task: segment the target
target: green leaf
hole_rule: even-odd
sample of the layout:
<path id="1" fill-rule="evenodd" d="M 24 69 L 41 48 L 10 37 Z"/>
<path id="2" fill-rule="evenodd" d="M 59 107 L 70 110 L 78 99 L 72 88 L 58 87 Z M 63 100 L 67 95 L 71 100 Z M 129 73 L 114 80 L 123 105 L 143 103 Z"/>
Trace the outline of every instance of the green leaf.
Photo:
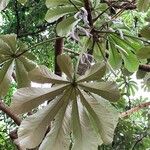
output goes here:
<path id="1" fill-rule="evenodd" d="M 88 91 L 99 95 L 108 100 L 112 102 L 114 102 L 118 100 L 119 100 L 120 96 L 120 93 L 116 83 L 112 82 L 93 82 L 91 83 L 81 83 L 79 84 L 83 89 Z"/>
<path id="2" fill-rule="evenodd" d="M 57 56 L 57 63 L 59 66 L 61 70 L 61 71 L 65 73 L 71 81 L 73 80 L 74 70 L 72 65 L 72 61 L 70 57 L 67 55 L 64 54 Z"/>
<path id="3" fill-rule="evenodd" d="M 146 25 L 148 26 L 143 27 L 141 31 L 140 32 L 141 36 L 149 40 L 150 40 L 150 25 Z"/>
<path id="4" fill-rule="evenodd" d="M 63 96 L 59 97 L 58 97 L 53 101 L 48 104 L 44 109 L 40 110 L 36 113 L 34 115 L 30 116 L 24 120 L 23 121 L 18 131 L 18 139 L 20 146 L 24 149 L 30 149 L 34 148 L 38 145 L 40 144 L 44 137 L 47 130 L 47 126 L 50 125 L 51 122 L 59 111 L 65 104 L 69 102 L 68 97 L 68 95 L 71 93 L 67 91 Z"/>
<path id="5" fill-rule="evenodd" d="M 122 51 L 120 51 L 121 54 L 124 61 L 124 65 L 126 69 L 130 72 L 134 72 L 138 70 L 139 66 L 139 62 L 136 55 L 134 54 L 130 51 L 128 51 L 126 50 L 127 53 L 126 53 Z"/>
<path id="6" fill-rule="evenodd" d="M 138 58 L 142 59 L 146 59 L 150 58 L 150 46 L 146 46 L 142 48 L 138 51 L 137 55 L 138 57 Z"/>
<path id="7" fill-rule="evenodd" d="M 30 87 L 18 89 L 16 93 L 14 94 L 11 106 L 12 111 L 17 114 L 20 114 L 28 112 L 32 110 L 32 109 L 37 107 L 45 101 L 49 100 L 49 101 L 51 100 L 60 94 L 66 89 L 68 85 L 66 84 L 62 84 L 64 85 L 54 86 L 50 88 L 38 88 Z"/>
<path id="8" fill-rule="evenodd" d="M 92 81 L 101 79 L 105 74 L 106 70 L 106 64 L 104 63 L 97 63 L 93 65 L 90 69 L 85 72 L 85 75 L 81 76 L 79 76 L 79 79 L 78 77 L 77 82 Z"/>
<path id="9" fill-rule="evenodd" d="M 69 6 L 62 6 L 58 8 L 57 7 L 55 8 L 49 9 L 46 14 L 45 19 L 47 22 L 51 23 L 58 20 L 60 18 L 67 14 L 71 13 L 76 12 L 76 10 L 73 6 L 67 7 Z"/>
<path id="10" fill-rule="evenodd" d="M 121 67 L 122 63 L 122 59 L 120 54 L 113 43 L 110 42 L 109 45 L 110 49 L 109 47 L 109 59 L 108 60 L 113 69 L 119 69 Z"/>
<path id="11" fill-rule="evenodd" d="M 26 5 L 24 4 L 28 1 L 26 0 L 18 0 L 18 3 L 19 1 L 22 5 Z"/>
<path id="12" fill-rule="evenodd" d="M 69 3 L 69 0 L 60 0 L 62 1 L 58 0 L 46 0 L 46 6 L 49 8 L 60 6 L 65 5 L 65 6 L 68 5 L 72 5 L 70 1 Z M 78 5 L 81 6 L 84 4 L 79 0 L 74 0 L 73 2 L 77 7 Z"/>
<path id="13" fill-rule="evenodd" d="M 69 18 L 65 19 L 59 23 L 57 24 L 56 31 L 58 35 L 58 36 L 63 37 L 68 35 L 68 33 L 70 33 L 78 23 L 80 21 L 78 18 L 78 20 L 73 17 L 67 17 Z"/>
<path id="14" fill-rule="evenodd" d="M 138 10 L 140 11 L 144 11 L 145 12 L 149 9 L 150 5 L 150 0 L 138 0 L 137 5 Z"/>

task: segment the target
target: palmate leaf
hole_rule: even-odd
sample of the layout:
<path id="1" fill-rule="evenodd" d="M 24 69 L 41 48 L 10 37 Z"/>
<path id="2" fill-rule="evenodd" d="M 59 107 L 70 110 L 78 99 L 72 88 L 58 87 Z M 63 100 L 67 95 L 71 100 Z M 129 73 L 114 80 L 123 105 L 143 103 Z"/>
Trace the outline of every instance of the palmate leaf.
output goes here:
<path id="1" fill-rule="evenodd" d="M 146 12 L 149 8 L 150 4 L 150 0 L 138 0 L 137 7 L 139 11 L 143 11 Z"/>
<path id="2" fill-rule="evenodd" d="M 30 79 L 35 82 L 40 83 L 49 83 L 60 84 L 69 83 L 67 80 L 62 77 L 59 76 L 54 74 L 51 72 L 50 71 L 46 66 L 39 66 L 33 70 L 29 72 Z"/>
<path id="3" fill-rule="evenodd" d="M 5 63 L 0 71 L 0 96 L 5 96 L 9 88 L 9 84 L 11 83 L 11 77 L 13 70 L 13 62 L 14 61 L 10 60 L 9 61 Z"/>
<path id="4" fill-rule="evenodd" d="M 150 40 L 150 25 L 146 25 L 148 26 L 144 26 L 140 32 L 141 36 L 149 40 Z"/>
<path id="5" fill-rule="evenodd" d="M 14 74 L 15 72 L 18 88 L 30 86 L 31 81 L 30 80 L 28 74 L 28 72 L 35 68 L 36 66 L 37 65 L 27 57 L 23 52 L 27 50 L 25 44 L 23 47 L 23 44 L 18 42 L 17 43 L 16 35 L 14 34 L 8 34 L 6 35 L 1 35 L 0 38 L 0 57 L 2 58 L 0 61 L 0 62 L 3 66 L 7 65 L 7 67 L 3 68 L 1 68 L 1 73 L 0 77 L 3 73 L 3 78 L 2 76 L 1 79 L 2 81 L 4 77 L 5 79 L 8 77 L 5 77 L 7 70 L 10 66 L 14 66 L 14 67 L 8 76 L 11 76 L 13 72 Z M 11 81 L 11 78 L 9 78 L 9 81 Z M 0 86 L 2 86 L 1 84 L 1 80 L 0 82 Z M 0 95 L 0 96 L 4 96 L 5 95 Z M 10 83 L 12 82 L 8 82 L 6 83 Z M 2 92 L 5 93 L 6 95 L 6 92 Z M 14 65 L 11 64 L 14 63 Z M 28 54 L 29 56 L 29 51 Z"/>
<path id="6" fill-rule="evenodd" d="M 112 108 L 108 102 L 96 95 L 93 95 L 93 98 L 91 97 L 85 92 L 80 89 L 80 93 L 81 99 L 82 104 L 85 106 L 89 114 L 89 119 L 90 117 L 91 122 L 93 122 L 93 126 L 97 132 L 100 136 L 102 140 L 105 144 L 110 144 L 113 140 L 113 133 L 117 124 L 118 117 L 119 117 L 117 112 L 114 110 Z"/>
<path id="7" fill-rule="evenodd" d="M 77 99 L 75 92 L 74 95 L 72 98 L 73 102 L 72 100 L 72 137 L 73 143 L 72 150 L 79 150 L 77 149 L 85 150 L 89 149 L 92 150 L 96 150 L 99 144 L 101 145 L 102 143 L 101 139 L 100 141 L 99 139 L 95 132 L 93 131 L 91 125 L 90 127 L 90 122 L 88 117 L 79 99 Z M 90 134 L 90 138 L 89 136 Z"/>
<path id="8" fill-rule="evenodd" d="M 120 52 L 119 54 L 118 51 L 115 46 L 116 45 L 112 43 L 114 42 L 110 42 L 109 45 L 109 59 L 108 60 L 113 69 L 119 69 L 120 68 L 122 64 L 122 60 Z M 111 40 L 110 38 L 109 41 Z"/>
<path id="9" fill-rule="evenodd" d="M 121 55 L 122 59 L 123 59 L 125 68 L 130 72 L 134 72 L 138 70 L 139 66 L 139 61 L 137 57 L 133 52 L 135 52 L 136 51 L 132 45 L 131 44 L 131 43 L 125 41 L 127 40 L 122 39 L 119 37 L 113 34 L 111 37 L 111 41 L 112 39 L 111 43 L 113 40 L 117 49 Z"/>
<path id="10" fill-rule="evenodd" d="M 28 76 L 28 73 L 25 68 L 22 62 L 18 59 L 18 60 L 15 61 L 15 63 L 16 69 L 15 67 L 16 73 L 16 78 L 18 86 L 18 88 L 25 87 L 31 86 L 30 85 L 31 81 Z"/>
<path id="11" fill-rule="evenodd" d="M 75 19 L 75 18 L 71 16 L 72 17 L 69 17 L 57 24 L 56 31 L 58 35 L 58 36 L 63 37 L 68 35 L 68 33 L 70 33 L 78 23 L 80 20 L 79 19 Z"/>
<path id="12" fill-rule="evenodd" d="M 138 51 L 137 56 L 142 59 L 146 59 L 150 58 L 150 46 L 146 46 L 142 48 Z"/>
<path id="13" fill-rule="evenodd" d="M 63 72 L 68 76 L 71 81 L 72 81 L 74 73 L 74 68 L 73 70 L 72 62 L 71 58 L 67 55 L 59 55 L 57 58 L 57 62 L 62 72 Z"/>
<path id="14" fill-rule="evenodd" d="M 116 83 L 112 82 L 94 82 L 90 83 L 80 83 L 79 85 L 84 89 L 88 91 L 99 95 L 106 99 L 107 99 L 114 102 L 114 101 L 118 100 L 120 96 L 119 91 L 117 87 Z"/>
<path id="15" fill-rule="evenodd" d="M 77 79 L 77 82 L 92 81 L 101 79 L 104 75 L 106 71 L 106 64 L 104 63 L 96 63 L 98 64 L 94 64 L 90 69 L 85 72 L 85 75 L 81 76 Z"/>
<path id="16" fill-rule="evenodd" d="M 78 18 L 78 19 L 73 16 L 80 10 L 80 8 L 84 7 L 84 4 L 82 0 L 74 0 L 73 3 L 71 1 L 67 0 L 60 0 L 62 1 L 56 0 L 46 0 L 46 5 L 48 9 L 47 14 L 46 12 L 45 20 L 50 23 L 54 22 L 63 17 L 63 18 L 57 25 L 56 30 L 57 34 L 62 37 L 67 36 L 69 36 L 71 32 L 75 27 L 81 19 Z M 70 15 L 68 16 L 70 17 L 66 18 L 63 16 Z M 73 6 L 75 5 L 76 7 Z"/>
<path id="17" fill-rule="evenodd" d="M 11 83 L 11 77 L 13 70 L 13 60 L 12 59 L 8 61 L 7 61 L 3 66 L 0 71 L 0 96 L 5 96 L 9 88 L 9 84 Z"/>
<path id="18" fill-rule="evenodd" d="M 92 150 L 96 150 L 98 147 L 99 144 L 100 146 L 103 142 L 96 132 L 97 131 L 94 131 L 92 126 L 91 125 L 90 120 L 88 116 L 87 112 L 84 107 L 79 100 L 78 98 L 77 106 L 79 111 L 80 128 L 79 129 L 82 131 L 78 134 L 80 135 L 80 139 L 78 135 L 76 135 L 77 133 L 74 135 L 73 136 L 73 148 L 71 149 L 75 150 L 82 149 L 80 150 L 85 150 L 89 149 Z M 75 119 L 75 120 L 77 119 L 73 117 L 75 116 L 72 116 L 72 120 Z M 73 126 L 78 126 L 77 125 L 77 124 L 73 124 Z M 76 129 L 78 130 L 76 132 L 80 130 Z M 76 128 L 78 127 L 74 127 Z"/>
<path id="19" fill-rule="evenodd" d="M 69 101 L 68 96 L 70 94 L 67 90 L 67 92 L 65 92 L 63 96 L 57 98 L 46 106 L 45 108 L 39 111 L 35 114 L 31 116 L 24 120 L 18 131 L 19 141 L 21 147 L 26 148 L 26 146 L 27 144 L 29 149 L 36 147 L 42 140 L 43 139 L 47 129 L 47 127 L 54 118 L 59 111 L 63 105 L 67 105 Z M 31 141 L 29 144 L 28 141 Z"/>
<path id="20" fill-rule="evenodd" d="M 46 0 L 46 6 L 49 8 L 56 7 L 64 5 L 66 6 L 67 5 L 73 5 L 68 1 L 70 0 L 60 0 L 62 1 L 58 0 Z M 83 5 L 82 0 L 74 0 L 73 4 L 74 3 L 76 5 L 82 6 Z"/>
<path id="21" fill-rule="evenodd" d="M 31 87 L 18 89 L 16 93 L 14 94 L 13 99 L 11 106 L 11 110 L 12 109 L 14 113 L 19 114 L 25 113 L 32 110 L 34 108 L 35 108 L 44 102 L 44 101 L 49 100 L 49 101 L 56 97 L 58 95 L 62 93 L 68 86 L 67 84 L 62 84 L 64 85 L 55 86 L 51 88 L 44 88 L 46 89 L 40 88 L 35 88 Z"/>
<path id="22" fill-rule="evenodd" d="M 25 5 L 27 1 L 28 0 L 18 0 L 18 2 L 19 2 L 23 5 Z"/>
<path id="23" fill-rule="evenodd" d="M 45 138 L 40 147 L 40 150 L 54 149 L 58 150 L 62 147 L 61 149 L 65 150 L 69 150 L 69 137 L 73 140 L 72 150 L 85 150 L 89 148 L 92 150 L 96 150 L 97 146 L 103 143 L 107 144 L 112 142 L 114 130 L 116 126 L 118 118 L 117 113 L 112 107 L 109 102 L 101 97 L 104 97 L 112 101 L 119 99 L 119 91 L 116 85 L 112 82 L 90 82 L 100 78 L 103 76 L 106 68 L 105 64 L 101 64 L 95 65 L 82 77 L 80 81 L 71 75 L 76 75 L 73 69 L 72 63 L 70 57 L 65 55 L 60 55 L 58 58 L 58 65 L 66 75 L 68 80 L 67 84 L 62 84 L 64 81 L 63 77 L 61 83 L 61 77 L 59 77 L 57 82 L 57 76 L 51 74 L 53 73 L 48 73 L 48 70 L 44 68 L 44 72 L 41 68 L 36 74 L 32 74 L 32 78 L 38 74 L 38 80 L 44 82 L 44 81 L 48 82 L 48 79 L 53 82 L 55 81 L 58 83 L 56 85 L 50 88 L 43 89 L 41 88 L 27 88 L 19 89 L 15 94 L 11 105 L 12 111 L 18 114 L 24 113 L 30 111 L 48 99 L 50 103 L 44 109 L 39 111 L 35 114 L 29 117 L 22 122 L 19 130 L 19 134 L 18 141 L 23 148 L 33 148 L 39 145 L 43 138 L 46 131 L 47 127 L 53 119 L 55 119 L 52 124 L 52 128 Z M 68 118 L 68 110 L 71 115 Z M 31 140 L 31 139 L 37 136 L 37 139 Z M 90 137 L 88 137 L 88 133 L 90 133 Z M 98 66 L 98 69 L 95 67 Z"/>
<path id="24" fill-rule="evenodd" d="M 51 23 L 58 20 L 60 18 L 67 14 L 71 13 L 76 12 L 76 8 L 75 10 L 74 6 L 60 6 L 59 9 L 57 7 L 53 8 L 50 8 L 47 12 L 45 18 L 46 21 L 50 23 Z"/>
<path id="25" fill-rule="evenodd" d="M 66 110 L 67 105 L 64 105 L 60 110 L 58 113 L 55 118 L 55 122 L 52 122 L 51 129 L 51 130 L 47 135 L 41 145 L 39 149 L 40 150 L 49 150 L 50 146 L 51 147 L 56 150 L 64 150 L 68 149 L 68 148 L 70 144 L 70 117 L 71 111 L 69 107 Z"/>

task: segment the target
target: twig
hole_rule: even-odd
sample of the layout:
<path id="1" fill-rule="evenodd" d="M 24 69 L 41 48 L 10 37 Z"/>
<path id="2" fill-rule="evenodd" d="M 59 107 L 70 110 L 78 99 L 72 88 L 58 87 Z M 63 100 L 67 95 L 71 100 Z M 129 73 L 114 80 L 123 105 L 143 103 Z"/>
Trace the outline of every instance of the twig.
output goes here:
<path id="1" fill-rule="evenodd" d="M 146 133 L 145 135 L 144 135 L 139 139 L 136 141 L 132 148 L 132 150 L 137 150 L 135 148 L 137 144 L 141 142 L 147 135 Z"/>
<path id="2" fill-rule="evenodd" d="M 150 106 L 150 102 L 146 102 L 144 103 L 143 103 L 133 108 L 132 108 L 129 110 L 120 114 L 120 118 L 123 118 L 129 116 L 134 113 L 142 109 Z"/>

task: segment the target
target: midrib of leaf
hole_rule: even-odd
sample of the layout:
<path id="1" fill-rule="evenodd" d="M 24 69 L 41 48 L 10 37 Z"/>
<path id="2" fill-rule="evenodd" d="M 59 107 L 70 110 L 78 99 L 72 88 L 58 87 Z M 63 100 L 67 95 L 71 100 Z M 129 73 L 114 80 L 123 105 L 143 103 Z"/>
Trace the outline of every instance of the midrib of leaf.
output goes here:
<path id="1" fill-rule="evenodd" d="M 49 125 L 49 122 L 51 122 L 59 111 L 61 109 L 59 109 L 62 105 L 62 107 L 66 105 L 66 107 L 69 101 L 70 93 L 72 89 L 68 90 L 70 91 L 66 90 L 66 91 L 60 99 L 58 97 L 58 102 L 55 104 L 54 105 L 51 111 L 50 112 L 48 111 L 46 116 L 41 120 L 41 124 L 40 122 L 39 124 L 34 130 L 31 135 L 33 136 L 34 132 L 36 132 L 37 129 L 41 126 L 43 126 L 44 119 L 45 120 L 49 121 L 47 122 L 45 122 L 45 127 L 46 127 L 48 123 Z M 68 98 L 65 98 L 65 96 L 66 96 L 69 95 Z M 65 102 L 65 104 L 62 103 Z"/>
<path id="2" fill-rule="evenodd" d="M 93 126 L 97 128 L 95 129 L 99 132 L 98 133 L 103 140 L 103 134 L 101 133 L 103 133 L 101 129 L 98 127 L 99 125 L 102 126 L 102 124 L 99 119 L 97 115 L 93 109 L 88 102 L 87 102 L 85 97 L 84 96 L 83 91 L 82 93 L 81 89 L 77 89 L 79 90 L 80 98 L 81 96 L 81 101 L 83 105 L 84 106 L 85 106 L 89 114 L 92 118 L 92 120 L 95 122 L 93 123 L 97 126 Z"/>
<path id="3" fill-rule="evenodd" d="M 69 103 L 69 99 L 71 96 L 73 89 L 71 89 L 71 91 L 68 97 L 68 99 L 66 103 L 64 104 L 64 108 L 62 109 L 64 109 L 63 113 L 63 117 L 61 119 L 61 125 L 58 130 L 58 132 L 56 136 L 56 138 L 58 138 L 60 130 L 61 130 L 62 126 L 62 122 L 64 121 L 64 117 L 68 103 Z M 55 142 L 54 145 L 56 142 L 55 140 Z"/>

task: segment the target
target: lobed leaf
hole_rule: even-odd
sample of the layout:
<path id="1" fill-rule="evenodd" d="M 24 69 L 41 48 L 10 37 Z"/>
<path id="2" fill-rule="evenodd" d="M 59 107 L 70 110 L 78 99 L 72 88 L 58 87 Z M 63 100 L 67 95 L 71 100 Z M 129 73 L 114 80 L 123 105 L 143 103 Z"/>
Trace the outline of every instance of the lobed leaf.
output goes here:
<path id="1" fill-rule="evenodd" d="M 69 17 L 65 19 L 64 20 L 57 24 L 56 31 L 59 37 L 60 36 L 61 37 L 68 36 L 69 33 L 73 30 L 80 20 L 78 18 L 78 20 L 73 17 Z"/>
<path id="2" fill-rule="evenodd" d="M 28 76 L 28 74 L 22 62 L 18 59 L 16 59 L 15 63 L 16 69 L 15 67 L 16 73 L 16 77 L 18 88 L 26 87 L 30 86 L 31 81 L 30 80 Z"/>
<path id="3" fill-rule="evenodd" d="M 55 120 L 51 125 L 51 129 L 50 131 L 45 138 L 42 143 L 39 149 L 40 150 L 49 150 L 51 148 L 57 150 L 67 150 L 69 149 L 70 141 L 70 126 L 69 128 L 70 124 L 70 109 L 66 108 L 67 107 L 66 103 L 60 110 L 57 115 L 56 114 Z"/>
<path id="4" fill-rule="evenodd" d="M 70 7 L 66 6 L 61 6 L 58 8 L 56 7 L 48 10 L 46 14 L 45 19 L 47 22 L 51 23 L 58 20 L 60 18 L 67 14 L 71 13 L 76 12 L 76 8 L 75 10 L 74 6 L 68 6 Z"/>
<path id="5" fill-rule="evenodd" d="M 88 91 L 99 95 L 108 100 L 112 102 L 114 102 L 118 100 L 119 100 L 120 96 L 120 93 L 116 83 L 114 82 L 93 82 L 89 83 L 80 83 L 79 86 L 83 88 L 83 89 Z"/>
<path id="6" fill-rule="evenodd" d="M 81 76 L 79 76 L 79 79 L 78 77 L 77 82 L 92 81 L 101 79 L 104 75 L 106 71 L 106 64 L 104 63 L 97 63 L 93 65 L 90 69 L 85 72 L 85 75 Z"/>
<path id="7" fill-rule="evenodd" d="M 94 94 L 92 97 L 90 96 L 85 92 L 80 89 L 79 89 L 81 100 L 82 103 L 88 112 L 89 115 L 88 116 L 90 120 L 90 122 L 96 132 L 99 136 L 99 137 L 103 142 L 105 144 L 109 144 L 113 141 L 114 131 L 116 126 L 118 122 L 118 114 L 112 107 L 109 102 L 108 102 L 101 97 L 98 97 L 100 96 Z"/>
<path id="8" fill-rule="evenodd" d="M 150 46 L 146 46 L 142 48 L 138 51 L 137 56 L 141 59 L 146 59 L 150 58 Z"/>
<path id="9" fill-rule="evenodd" d="M 33 82 L 42 83 L 49 83 L 60 84 L 69 83 L 67 80 L 62 77 L 58 76 L 53 73 L 51 73 L 49 69 L 45 66 L 39 66 L 33 70 L 29 72 L 29 75 L 31 79 Z"/>
<path id="10" fill-rule="evenodd" d="M 14 113 L 19 114 L 25 113 L 31 111 L 32 109 L 37 107 L 45 101 L 47 100 L 51 100 L 63 92 L 68 86 L 68 84 L 64 84 L 62 85 L 56 86 L 49 88 L 35 88 L 31 87 L 18 89 L 16 93 L 14 94 L 11 106 L 11 108 Z"/>
<path id="11" fill-rule="evenodd" d="M 18 141 L 21 147 L 25 149 L 27 148 L 29 149 L 34 148 L 38 145 L 40 144 L 44 137 L 47 130 L 48 124 L 49 126 L 51 122 L 59 111 L 64 105 L 67 105 L 64 103 L 68 103 L 68 95 L 70 94 L 67 90 L 63 96 L 58 97 L 53 101 L 48 104 L 44 109 L 40 110 L 35 114 L 31 116 L 30 116 L 24 120 L 23 121 L 18 131 Z"/>
<path id="12" fill-rule="evenodd" d="M 70 57 L 67 55 L 64 54 L 57 56 L 57 63 L 59 66 L 61 70 L 61 71 L 65 73 L 71 81 L 73 80 L 74 70 L 72 65 L 72 61 Z"/>

